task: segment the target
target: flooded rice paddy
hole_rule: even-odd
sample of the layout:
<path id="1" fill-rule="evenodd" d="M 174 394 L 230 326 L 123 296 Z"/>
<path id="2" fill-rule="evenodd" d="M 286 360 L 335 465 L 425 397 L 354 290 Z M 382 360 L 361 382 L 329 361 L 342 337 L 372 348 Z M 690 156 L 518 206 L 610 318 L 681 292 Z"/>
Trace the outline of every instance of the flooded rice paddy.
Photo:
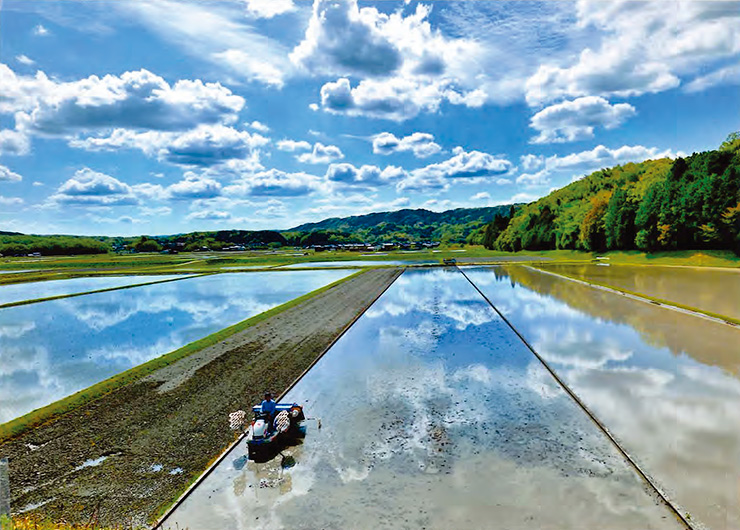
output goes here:
<path id="1" fill-rule="evenodd" d="M 523 266 L 467 271 L 469 276 L 608 428 L 637 462 L 700 528 L 727 529 L 740 527 L 740 332 L 734 328 L 577 284 Z"/>
<path id="2" fill-rule="evenodd" d="M 223 460 L 166 521 L 165 528 L 454 528 L 617 528 L 621 529 L 680 528 L 677 519 L 661 504 L 597 427 L 562 389 L 513 332 L 456 269 L 407 270 L 283 399 L 304 404 L 308 415 L 322 418 L 322 430 L 311 421 L 304 442 L 282 452 L 296 461 L 296 466 L 283 470 L 280 457 L 263 464 L 247 461 L 243 442 Z M 541 295 L 487 269 L 475 274 L 489 290 L 518 291 L 529 301 Z M 571 341 L 572 355 L 587 366 L 600 366 L 605 354 L 588 342 Z M 584 314 L 578 326 L 588 327 L 594 318 Z M 561 313 L 578 313 L 561 302 Z"/>
<path id="3" fill-rule="evenodd" d="M 705 267 L 638 266 L 630 265 L 590 264 L 548 264 L 542 269 L 579 277 L 586 281 L 593 281 L 685 305 L 707 311 L 740 319 L 740 267 L 736 270 Z"/>
<path id="4" fill-rule="evenodd" d="M 74 294 L 95 290 L 119 287 L 144 283 L 160 281 L 184 277 L 181 275 L 145 275 L 140 276 L 115 276 L 78 278 L 20 283 L 0 286 L 0 305 L 27 300 Z"/>
<path id="5" fill-rule="evenodd" d="M 280 266 L 281 269 L 304 268 L 308 267 L 315 268 L 330 268 L 353 267 L 388 266 L 421 265 L 432 264 L 440 264 L 439 260 L 349 260 L 345 261 L 333 261 L 311 262 L 306 262 Z"/>
<path id="6" fill-rule="evenodd" d="M 231 273 L 191 278 L 176 281 L 0 309 L 0 424 L 8 421 L 151 359 L 351 274 L 351 271 L 302 271 Z M 44 288 L 39 283 L 24 286 L 39 297 Z"/>

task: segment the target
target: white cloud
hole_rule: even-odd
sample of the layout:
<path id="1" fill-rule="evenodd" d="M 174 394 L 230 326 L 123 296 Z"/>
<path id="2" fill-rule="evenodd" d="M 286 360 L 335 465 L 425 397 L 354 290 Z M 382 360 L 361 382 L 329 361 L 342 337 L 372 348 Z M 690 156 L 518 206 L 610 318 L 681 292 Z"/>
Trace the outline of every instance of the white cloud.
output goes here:
<path id="1" fill-rule="evenodd" d="M 269 19 L 288 12 L 294 11 L 296 8 L 292 0 L 245 0 L 248 15 L 249 15 L 255 18 L 265 18 Z"/>
<path id="2" fill-rule="evenodd" d="M 321 90 L 321 108 L 332 113 L 383 118 L 399 121 L 411 118 L 422 112 L 435 112 L 443 101 L 477 108 L 487 100 L 488 94 L 480 85 L 481 68 L 478 62 L 484 51 L 475 41 L 462 38 L 452 39 L 433 29 L 427 20 L 432 7 L 419 4 L 414 13 L 404 16 L 402 9 L 386 15 L 373 7 L 358 8 L 356 0 L 317 0 L 304 39 L 293 51 L 290 57 L 294 64 L 308 73 L 340 76 L 337 81 L 324 84 Z M 359 84 L 352 89 L 348 76 L 359 78 Z"/>
<path id="3" fill-rule="evenodd" d="M 77 171 L 73 177 L 62 183 L 54 194 L 49 199 L 49 203 L 57 205 L 92 206 L 110 206 L 138 204 L 139 200 L 133 187 L 109 175 L 94 171 L 88 168 L 84 168 Z"/>
<path id="4" fill-rule="evenodd" d="M 678 86 L 682 79 L 730 57 L 738 58 L 740 51 L 740 11 L 734 2 L 605 2 L 580 0 L 577 5 L 578 24 L 582 30 L 594 29 L 603 35 L 599 45 L 583 49 L 575 62 L 565 65 L 552 63 L 542 64 L 526 83 L 527 101 L 533 105 L 538 105 L 562 98 L 595 95 L 624 97 L 663 91 Z"/>
<path id="5" fill-rule="evenodd" d="M 106 130 L 117 128 L 170 131 L 188 129 L 201 125 L 233 122 L 244 105 L 244 99 L 218 83 L 205 83 L 199 80 L 181 80 L 171 85 L 162 78 L 146 70 L 126 72 L 120 76 L 108 75 L 102 77 L 94 76 L 71 82 L 57 82 L 50 79 L 41 71 L 34 77 L 16 75 L 7 65 L 0 65 L 0 112 L 9 113 L 14 112 L 18 128 L 48 135 L 68 135 L 80 132 Z"/>
<path id="6" fill-rule="evenodd" d="M 544 165 L 544 156 L 540 155 L 528 154 L 520 157 L 522 168 L 526 171 L 530 171 L 538 169 Z"/>
<path id="7" fill-rule="evenodd" d="M 197 175 L 191 172 L 186 172 L 182 180 L 167 187 L 166 191 L 168 196 L 175 200 L 183 200 L 206 199 L 216 197 L 221 195 L 222 185 L 218 182 L 209 178 Z"/>
<path id="8" fill-rule="evenodd" d="M 477 181 L 484 180 L 488 181 L 492 180 L 498 184 L 507 184 L 511 182 L 506 177 L 514 170 L 511 162 L 504 158 L 499 158 L 484 152 L 474 151 L 466 152 L 462 147 L 458 147 L 453 150 L 454 156 L 443 162 L 430 165 L 411 171 L 408 178 L 401 180 L 398 184 L 398 190 L 407 189 L 421 191 L 425 190 L 444 189 L 449 185 L 449 180 L 464 179 Z"/>
<path id="9" fill-rule="evenodd" d="M 0 182 L 17 182 L 22 180 L 22 176 L 14 172 L 7 167 L 0 164 Z"/>
<path id="10" fill-rule="evenodd" d="M 405 173 L 400 168 L 393 166 L 388 166 L 383 170 L 376 166 L 372 165 L 364 165 L 358 168 L 349 163 L 340 163 L 338 164 L 331 164 L 328 168 L 326 174 L 326 179 L 331 182 L 334 182 L 346 185 L 355 185 L 372 187 L 387 184 L 393 180 L 400 178 Z"/>
<path id="11" fill-rule="evenodd" d="M 567 101 L 549 106 L 538 112 L 531 118 L 530 126 L 539 132 L 539 135 L 531 140 L 532 143 L 560 143 L 593 138 L 594 127 L 614 128 L 636 114 L 635 108 L 631 105 L 626 103 L 611 105 L 606 99 L 596 96 L 586 96 L 571 101 Z"/>
<path id="12" fill-rule="evenodd" d="M 382 32 L 378 25 L 388 19 L 373 8 L 359 9 L 355 0 L 315 0 L 313 13 L 306 31 L 304 39 L 290 54 L 291 62 L 311 72 L 329 74 L 371 76 L 391 74 L 399 68 L 403 60 L 399 50 Z"/>
<path id="13" fill-rule="evenodd" d="M 28 136 L 16 130 L 6 129 L 4 130 L 0 130 L 0 155 L 5 155 L 9 154 L 18 155 L 26 155 L 30 150 L 30 142 Z"/>
<path id="14" fill-rule="evenodd" d="M 686 91 L 691 92 L 699 92 L 712 87 L 720 85 L 740 85 L 740 64 L 736 64 L 720 68 L 708 74 L 696 78 L 686 85 Z"/>
<path id="15" fill-rule="evenodd" d="M 435 154 L 441 151 L 441 147 L 434 141 L 434 136 L 428 133 L 415 132 L 408 136 L 400 138 L 389 132 L 383 132 L 373 136 L 373 153 L 387 155 L 399 152 L 404 152 L 411 151 L 417 158 L 424 158 Z"/>
<path id="16" fill-rule="evenodd" d="M 486 94 L 478 89 L 465 93 L 452 88 L 449 80 L 432 82 L 406 77 L 394 77 L 381 80 L 367 79 L 360 82 L 356 87 L 352 88 L 348 78 L 341 78 L 334 82 L 329 82 L 323 85 L 320 92 L 321 98 L 321 107 L 327 112 L 352 116 L 363 116 L 401 121 L 413 118 L 422 112 L 436 112 L 443 101 L 473 107 L 479 107 L 484 103 Z"/>
<path id="17" fill-rule="evenodd" d="M 343 159 L 344 155 L 338 147 L 333 145 L 325 145 L 318 142 L 315 143 L 311 152 L 298 155 L 296 158 L 299 162 L 314 164 L 322 164 L 331 162 L 337 160 Z"/>
<path id="18" fill-rule="evenodd" d="M 16 61 L 24 65 L 30 66 L 34 64 L 36 62 L 24 54 L 20 54 L 15 57 Z"/>
<path id="19" fill-rule="evenodd" d="M 40 24 L 37 24 L 33 29 L 33 34 L 37 36 L 46 36 L 50 34 L 50 32 L 47 28 Z"/>
<path id="20" fill-rule="evenodd" d="M 471 200 L 475 201 L 479 201 L 483 200 L 487 201 L 491 199 L 491 197 L 490 193 L 486 192 L 479 192 L 470 197 Z"/>
<path id="21" fill-rule="evenodd" d="M 17 197 L 10 197 L 0 196 L 0 205 L 9 206 L 13 206 L 20 205 L 24 203 L 24 199 Z"/>
<path id="22" fill-rule="evenodd" d="M 624 164 L 630 162 L 639 162 L 650 159 L 658 159 L 666 157 L 673 158 L 677 155 L 670 150 L 661 150 L 657 148 L 638 145 L 632 146 L 626 145 L 613 149 L 600 145 L 592 149 L 563 156 L 554 155 L 546 158 L 540 156 L 528 155 L 533 162 L 529 167 L 530 171 L 541 168 L 537 171 L 520 174 L 516 179 L 517 184 L 529 187 L 536 187 L 548 185 L 553 173 L 567 171 L 572 172 L 574 179 L 580 178 L 600 168 Z"/>
<path id="23" fill-rule="evenodd" d="M 170 215 L 172 212 L 172 208 L 165 206 L 159 207 L 141 207 L 139 211 L 142 216 L 147 217 L 157 217 Z"/>
<path id="24" fill-rule="evenodd" d="M 233 216 L 228 212 L 224 211 L 212 210 L 202 210 L 193 212 L 187 215 L 186 219 L 191 220 L 230 220 Z"/>
<path id="25" fill-rule="evenodd" d="M 227 3 L 186 2 L 167 0 L 159 0 L 155 2 L 114 2 L 115 8 L 123 11 L 126 18 L 135 17 L 162 38 L 179 46 L 186 52 L 199 59 L 213 63 L 241 79 L 281 87 L 292 69 L 288 56 L 288 50 L 279 42 L 260 33 L 260 20 L 251 25 L 237 4 Z"/>
<path id="26" fill-rule="evenodd" d="M 202 125 L 184 132 L 157 131 L 137 132 L 127 129 L 116 129 L 107 137 L 89 137 L 82 139 L 74 139 L 70 141 L 70 146 L 91 150 L 113 150 L 122 148 L 139 149 L 148 156 L 175 164 L 189 166 L 212 166 L 231 159 L 248 160 L 252 161 L 252 169 L 261 169 L 259 162 L 259 148 L 267 144 L 268 139 L 256 133 L 242 131 L 223 125 Z"/>
<path id="27" fill-rule="evenodd" d="M 310 150 L 312 147 L 310 143 L 306 141 L 297 141 L 286 139 L 277 142 L 276 147 L 280 150 L 289 152 L 293 152 L 301 150 Z"/>
<path id="28" fill-rule="evenodd" d="M 288 173 L 275 169 L 270 170 L 244 176 L 239 180 L 224 188 L 223 192 L 227 197 L 238 196 L 252 196 L 261 197 L 265 196 L 280 197 L 295 197 L 308 195 L 321 189 L 321 178 L 305 173 Z"/>
<path id="29" fill-rule="evenodd" d="M 255 120 L 248 124 L 249 127 L 261 133 L 266 133 L 270 132 L 270 127 L 263 123 Z"/>

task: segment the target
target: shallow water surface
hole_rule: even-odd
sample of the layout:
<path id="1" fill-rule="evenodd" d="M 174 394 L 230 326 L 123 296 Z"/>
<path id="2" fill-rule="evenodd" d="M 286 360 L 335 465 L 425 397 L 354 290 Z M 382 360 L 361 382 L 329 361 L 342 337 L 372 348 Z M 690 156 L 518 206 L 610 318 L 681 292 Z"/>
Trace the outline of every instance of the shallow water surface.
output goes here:
<path id="1" fill-rule="evenodd" d="M 587 281 L 591 280 L 616 287 L 712 312 L 740 319 L 740 269 L 724 269 L 701 267 L 639 266 L 594 264 L 553 264 L 544 266 L 543 269 L 577 276 Z"/>
<path id="2" fill-rule="evenodd" d="M 432 264 L 439 264 L 440 262 L 436 260 L 348 260 L 346 261 L 303 262 L 280 266 L 281 269 L 301 268 L 310 267 L 315 268 L 330 268 L 353 267 L 365 267 L 385 265 L 390 266 L 417 265 Z"/>
<path id="3" fill-rule="evenodd" d="M 740 331 L 731 327 L 592 288 L 521 266 L 508 266 L 466 271 L 470 278 L 504 314 L 617 438 L 638 463 L 695 521 L 714 529 L 740 529 L 740 380 L 737 375 L 740 364 Z"/>
<path id="4" fill-rule="evenodd" d="M 125 286 L 184 277 L 183 275 L 158 275 L 130 276 L 106 276 L 40 281 L 13 284 L 0 286 L 0 304 L 4 304 L 27 300 L 79 293 L 95 290 Z"/>
<path id="5" fill-rule="evenodd" d="M 184 280 L 0 309 L 0 424 L 8 421 L 137 365 L 349 275 L 351 271 L 304 271 L 229 273 L 193 278 Z"/>
<path id="6" fill-rule="evenodd" d="M 641 529 L 678 527 L 666 509 L 645 492 L 644 486 L 618 453 L 457 270 L 407 270 L 284 398 L 304 404 L 308 415 L 322 418 L 322 430 L 311 421 L 305 441 L 282 452 L 296 460 L 294 468 L 281 469 L 280 458 L 261 464 L 245 461 L 246 447 L 242 441 L 169 518 L 164 527 L 196 530 L 214 528 L 608 528 Z"/>

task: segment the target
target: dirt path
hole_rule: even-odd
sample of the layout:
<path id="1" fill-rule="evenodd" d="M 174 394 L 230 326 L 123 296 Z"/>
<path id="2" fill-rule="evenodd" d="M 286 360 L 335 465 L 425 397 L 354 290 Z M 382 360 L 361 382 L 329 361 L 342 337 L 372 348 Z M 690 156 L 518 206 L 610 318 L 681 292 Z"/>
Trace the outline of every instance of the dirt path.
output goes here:
<path id="1" fill-rule="evenodd" d="M 95 517 L 103 524 L 145 524 L 179 495 L 235 437 L 228 427 L 228 412 L 246 408 L 258 401 L 266 388 L 280 394 L 331 342 L 364 309 L 402 272 L 398 269 L 378 269 L 364 273 L 225 340 L 83 407 L 0 446 L 0 454 L 10 458 L 13 513 L 28 509 L 56 518 L 86 523 Z"/>

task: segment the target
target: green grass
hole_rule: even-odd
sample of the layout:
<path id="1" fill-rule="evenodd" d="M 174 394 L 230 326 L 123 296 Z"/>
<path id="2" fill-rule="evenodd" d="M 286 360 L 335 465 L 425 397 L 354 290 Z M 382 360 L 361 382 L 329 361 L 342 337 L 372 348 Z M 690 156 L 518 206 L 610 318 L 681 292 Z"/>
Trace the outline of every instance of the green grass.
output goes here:
<path id="1" fill-rule="evenodd" d="M 575 274 L 568 273 L 561 271 L 554 272 L 545 268 L 539 268 L 535 266 L 533 268 L 552 274 L 558 275 L 590 284 L 606 288 L 623 293 L 638 297 L 654 302 L 706 315 L 710 317 L 724 321 L 731 324 L 740 326 L 740 319 L 716 313 L 677 302 L 656 297 L 642 293 L 615 286 L 602 282 L 584 278 Z"/>
<path id="2" fill-rule="evenodd" d="M 360 271 L 257 315 L 188 344 L 178 349 L 130 369 L 60 400 L 0 425 L 0 444 L 5 442 L 45 423 L 53 420 L 77 408 L 100 398 L 118 389 L 196 352 L 218 343 L 231 336 L 307 300 L 359 275 L 366 271 Z"/>
<path id="3" fill-rule="evenodd" d="M 47 518 L 41 518 L 37 516 L 22 516 L 10 518 L 6 516 L 0 516 L 0 528 L 3 530 L 133 530 L 144 529 L 145 527 L 137 527 L 118 525 L 112 527 L 108 526 L 101 526 L 94 521 L 86 523 L 68 523 L 61 521 L 53 521 Z"/>

